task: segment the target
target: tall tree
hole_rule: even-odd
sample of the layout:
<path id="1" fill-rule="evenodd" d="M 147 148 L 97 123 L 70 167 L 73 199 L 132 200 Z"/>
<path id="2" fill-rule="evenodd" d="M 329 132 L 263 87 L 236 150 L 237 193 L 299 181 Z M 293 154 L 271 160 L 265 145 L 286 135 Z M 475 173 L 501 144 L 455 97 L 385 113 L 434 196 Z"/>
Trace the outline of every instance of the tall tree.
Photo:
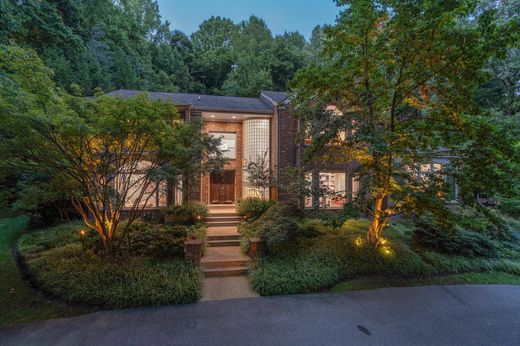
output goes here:
<path id="1" fill-rule="evenodd" d="M 324 62 L 310 67 L 299 73 L 293 85 L 300 109 L 335 103 L 340 113 L 324 109 L 308 155 L 318 156 L 325 160 L 333 158 L 349 162 L 354 159 L 359 164 L 357 173 L 368 199 L 367 210 L 372 216 L 367 236 L 370 243 L 377 244 L 390 218 L 403 212 L 431 208 L 442 201 L 437 198 L 447 188 L 443 176 L 446 172 L 423 168 L 434 158 L 443 154 L 444 139 L 454 131 L 460 131 L 464 123 L 463 114 L 475 111 L 472 102 L 473 92 L 481 77 L 480 72 L 490 53 L 496 49 L 493 32 L 494 28 L 488 11 L 477 13 L 475 1 L 458 1 L 442 2 L 430 0 L 407 2 L 388 0 L 355 0 L 351 1 L 338 1 L 338 5 L 347 5 L 337 19 L 336 25 L 327 30 L 324 45 Z M 385 208 L 385 203 L 391 196 L 392 204 Z M 463 25 L 464 21 L 476 24 L 471 26 Z"/>
<path id="2" fill-rule="evenodd" d="M 232 42 L 238 31 L 238 26 L 233 23 L 230 19 L 218 17 L 212 17 L 202 22 L 196 32 L 191 35 L 191 39 L 193 46 L 195 58 L 195 76 L 202 84 L 206 92 L 211 94 L 219 92 L 227 76 L 231 72 L 235 56 L 232 47 Z"/>

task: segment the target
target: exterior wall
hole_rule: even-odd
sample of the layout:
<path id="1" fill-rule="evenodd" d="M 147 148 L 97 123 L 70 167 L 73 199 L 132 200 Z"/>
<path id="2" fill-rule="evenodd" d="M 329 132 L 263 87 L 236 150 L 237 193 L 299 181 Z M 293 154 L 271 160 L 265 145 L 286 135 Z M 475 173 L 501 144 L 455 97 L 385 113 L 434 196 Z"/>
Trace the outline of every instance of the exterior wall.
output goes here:
<path id="1" fill-rule="evenodd" d="M 289 184 L 284 175 L 284 171 L 290 167 L 296 167 L 299 161 L 298 154 L 298 143 L 295 141 L 298 133 L 298 119 L 293 115 L 288 106 L 279 106 L 276 113 L 277 123 L 276 125 L 277 133 L 275 134 L 277 143 L 277 166 L 276 168 L 279 185 Z M 289 202 L 296 202 L 297 196 L 291 195 L 279 188 L 277 192 L 278 200 Z"/>
<path id="2" fill-rule="evenodd" d="M 242 199 L 242 164 L 243 160 L 242 129 L 242 123 L 226 122 L 220 122 L 204 121 L 204 131 L 208 133 L 211 132 L 223 132 L 236 133 L 237 140 L 236 145 L 236 159 L 227 161 L 224 167 L 225 170 L 235 170 L 235 201 Z M 210 190 L 210 175 L 203 175 L 200 179 L 200 200 L 202 203 L 209 204 L 210 200 L 209 192 Z"/>

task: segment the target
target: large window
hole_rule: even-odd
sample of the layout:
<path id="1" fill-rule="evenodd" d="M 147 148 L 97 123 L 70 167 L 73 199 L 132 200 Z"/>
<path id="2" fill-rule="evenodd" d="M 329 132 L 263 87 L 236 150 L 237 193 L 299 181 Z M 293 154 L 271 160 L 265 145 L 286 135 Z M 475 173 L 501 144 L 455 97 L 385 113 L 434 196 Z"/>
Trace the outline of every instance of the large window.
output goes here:
<path id="1" fill-rule="evenodd" d="M 223 153 L 223 157 L 229 159 L 236 159 L 236 133 L 216 132 L 211 132 L 210 134 L 212 137 L 220 139 L 221 143 L 218 149 Z"/>
<path id="2" fill-rule="evenodd" d="M 307 184 L 310 188 L 312 195 L 314 190 L 319 197 L 320 208 L 342 208 L 346 201 L 345 198 L 346 187 L 345 189 L 346 173 L 323 172 L 319 172 L 319 180 L 318 184 L 313 184 L 312 180 L 313 178 L 311 173 L 306 173 L 306 178 Z M 306 200 L 306 207 L 312 207 L 312 196 L 310 196 Z"/>
<path id="3" fill-rule="evenodd" d="M 127 172 L 131 169 L 126 170 L 123 168 L 116 178 L 116 189 L 118 193 L 122 194 L 126 193 L 124 204 L 124 208 L 131 208 L 135 206 L 139 207 L 150 208 L 165 207 L 167 204 L 167 183 L 163 181 L 158 183 L 150 179 L 149 176 L 150 162 L 144 161 L 138 163 L 137 169 L 132 169 L 131 173 Z M 138 204 L 135 203 L 139 200 Z"/>

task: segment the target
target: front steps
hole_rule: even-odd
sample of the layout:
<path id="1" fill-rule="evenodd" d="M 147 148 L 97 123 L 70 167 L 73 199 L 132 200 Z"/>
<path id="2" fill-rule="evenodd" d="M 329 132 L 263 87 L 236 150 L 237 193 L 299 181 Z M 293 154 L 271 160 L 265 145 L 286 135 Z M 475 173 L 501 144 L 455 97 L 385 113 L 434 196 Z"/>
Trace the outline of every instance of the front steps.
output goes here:
<path id="1" fill-rule="evenodd" d="M 229 227 L 236 226 L 244 219 L 241 215 L 237 213 L 227 213 L 215 214 L 211 213 L 205 220 L 208 227 Z"/>
<path id="2" fill-rule="evenodd" d="M 218 277 L 246 275 L 249 268 L 249 257 L 242 254 L 241 249 L 239 245 L 232 246 L 212 246 L 207 249 L 205 255 L 201 260 L 201 267 L 205 277 Z"/>

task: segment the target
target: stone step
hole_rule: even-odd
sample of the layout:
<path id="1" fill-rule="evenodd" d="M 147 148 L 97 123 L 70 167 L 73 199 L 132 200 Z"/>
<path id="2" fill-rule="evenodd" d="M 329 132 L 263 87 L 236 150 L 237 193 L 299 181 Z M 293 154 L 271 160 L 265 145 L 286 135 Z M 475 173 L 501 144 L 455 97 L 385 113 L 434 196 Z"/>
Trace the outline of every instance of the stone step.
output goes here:
<path id="1" fill-rule="evenodd" d="M 208 217 L 204 220 L 207 222 L 211 222 L 228 221 L 235 221 L 239 222 L 243 220 L 244 219 L 240 216 L 210 216 L 212 217 Z"/>
<path id="2" fill-rule="evenodd" d="M 208 241 L 212 241 L 229 240 L 240 240 L 240 235 L 238 234 L 234 234 L 232 235 L 209 235 L 208 237 Z"/>
<path id="3" fill-rule="evenodd" d="M 236 246 L 240 246 L 240 240 L 238 239 L 229 239 L 225 240 L 209 240 L 208 242 L 208 246 L 213 247 L 219 247 Z"/>
<path id="4" fill-rule="evenodd" d="M 228 259 L 226 260 L 217 260 L 207 261 L 201 262 L 201 268 L 204 269 L 214 269 L 219 268 L 240 267 L 247 266 L 250 260 L 246 259 Z"/>
<path id="5" fill-rule="evenodd" d="M 214 222 L 207 222 L 207 226 L 210 227 L 223 227 L 236 226 L 240 223 L 237 221 L 216 221 L 218 222 L 212 221 Z"/>
<path id="6" fill-rule="evenodd" d="M 211 213 L 211 212 L 205 217 L 243 217 L 243 215 L 239 213 L 235 212 L 217 213 Z"/>
<path id="7" fill-rule="evenodd" d="M 207 268 L 202 270 L 204 274 L 205 277 L 218 277 L 235 276 L 246 275 L 249 268 L 246 264 L 242 266 L 232 267 Z"/>

